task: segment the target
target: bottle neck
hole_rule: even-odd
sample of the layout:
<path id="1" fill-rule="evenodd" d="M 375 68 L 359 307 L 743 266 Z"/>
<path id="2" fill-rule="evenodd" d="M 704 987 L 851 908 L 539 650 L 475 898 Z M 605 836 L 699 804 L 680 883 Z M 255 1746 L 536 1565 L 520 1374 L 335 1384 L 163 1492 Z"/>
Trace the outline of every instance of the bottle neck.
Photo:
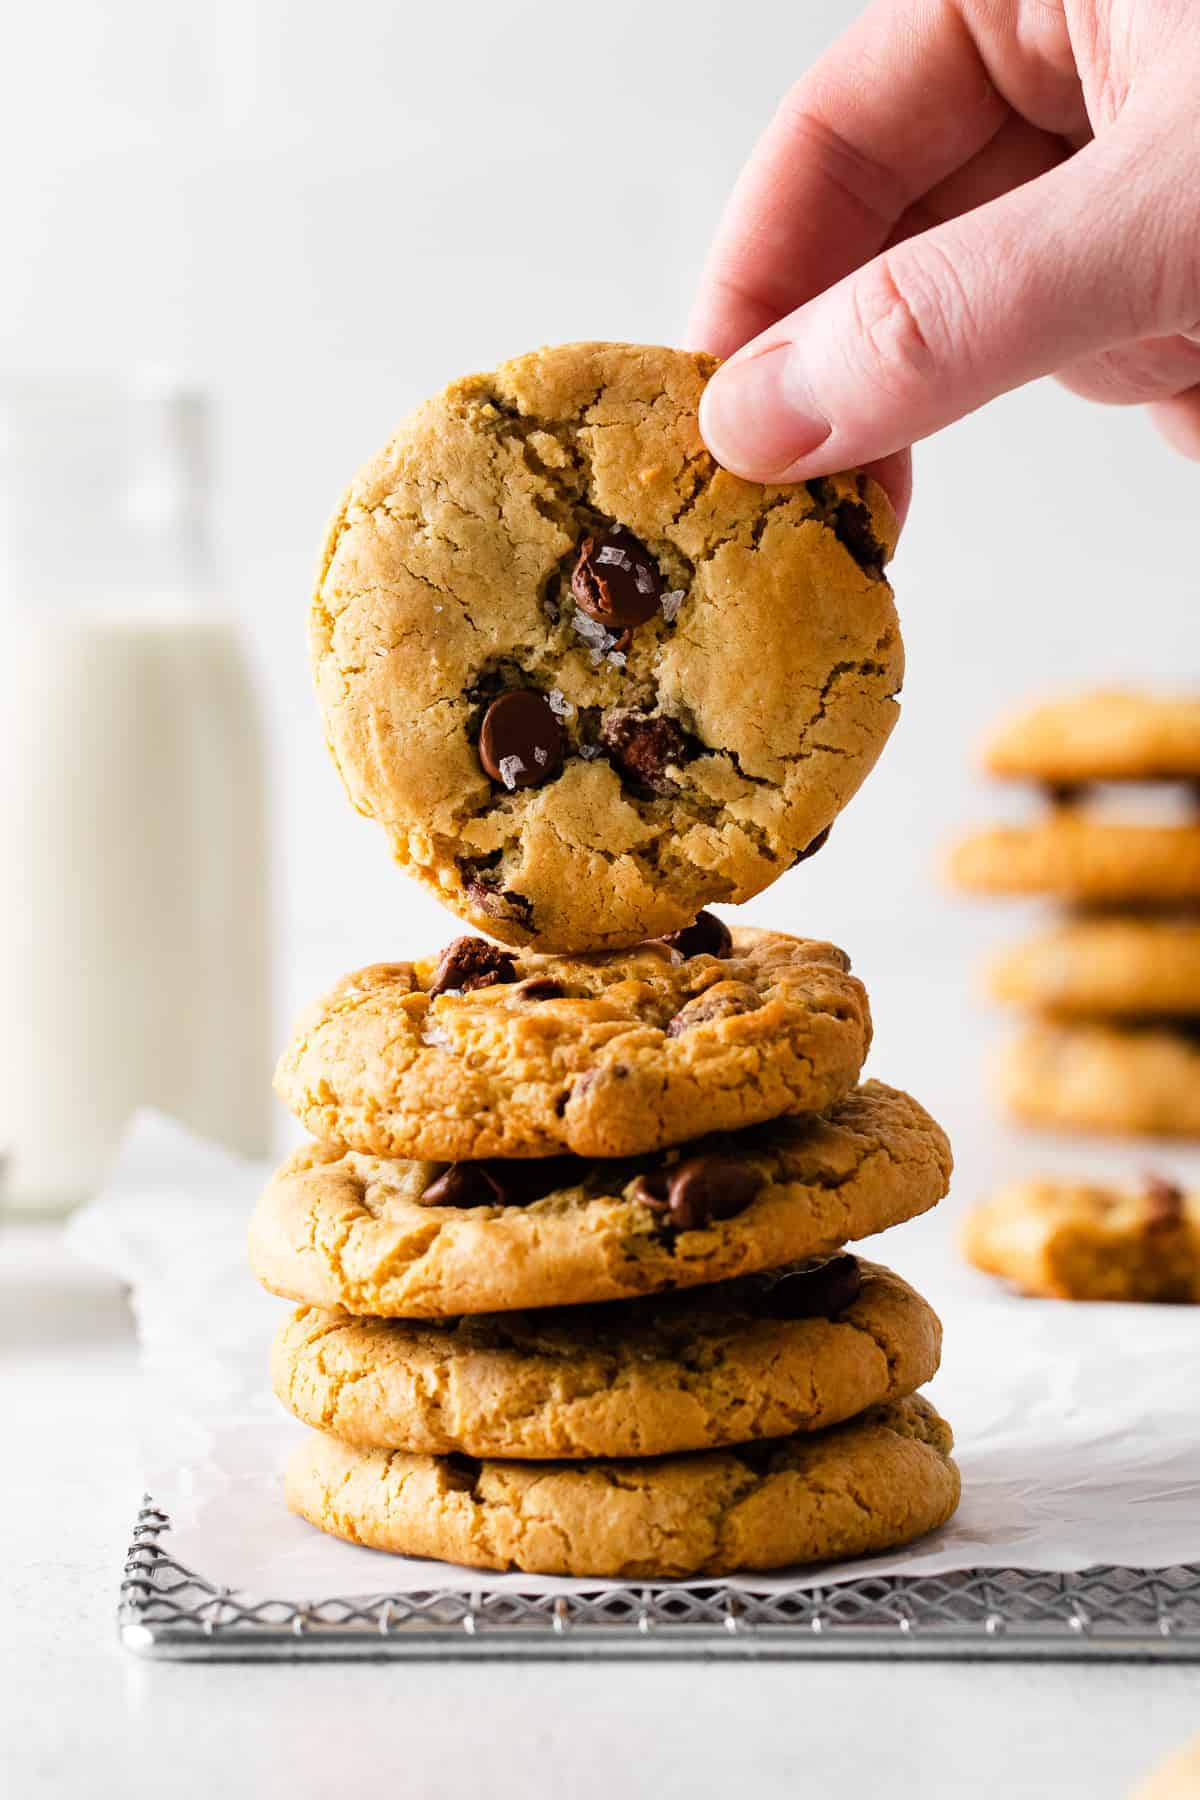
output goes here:
<path id="1" fill-rule="evenodd" d="M 215 607 L 218 586 L 209 515 L 208 413 L 204 395 L 160 378 L 132 384 L 92 382 L 27 386 L 0 395 L 0 607 L 11 610 L 143 613 L 192 613 Z"/>

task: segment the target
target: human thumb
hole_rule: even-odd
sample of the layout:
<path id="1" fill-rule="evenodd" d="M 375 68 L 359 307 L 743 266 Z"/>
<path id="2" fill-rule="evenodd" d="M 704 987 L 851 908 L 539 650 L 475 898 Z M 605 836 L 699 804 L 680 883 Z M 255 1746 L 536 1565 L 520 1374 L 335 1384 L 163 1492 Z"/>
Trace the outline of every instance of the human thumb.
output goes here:
<path id="1" fill-rule="evenodd" d="M 1177 200 L 1186 187 L 1168 143 L 1148 144 L 1134 126 L 1121 124 L 1052 171 L 977 210 L 899 243 L 792 313 L 738 351 L 710 380 L 699 411 L 702 433 L 715 458 L 733 472 L 757 481 L 791 481 L 869 462 L 917 441 L 1000 394 L 1079 358 L 1146 335 L 1192 329 L 1200 312 L 1195 226 Z"/>

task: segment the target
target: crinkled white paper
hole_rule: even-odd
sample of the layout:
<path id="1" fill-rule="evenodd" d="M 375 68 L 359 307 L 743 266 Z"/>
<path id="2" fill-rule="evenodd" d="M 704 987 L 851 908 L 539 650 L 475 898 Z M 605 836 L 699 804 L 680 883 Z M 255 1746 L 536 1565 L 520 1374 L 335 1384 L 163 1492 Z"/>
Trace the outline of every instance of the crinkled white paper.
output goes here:
<path id="1" fill-rule="evenodd" d="M 1104 1562 L 1159 1566 L 1200 1559 L 1200 1313 L 1190 1308 L 1077 1305 L 1016 1298 L 964 1266 L 954 1246 L 961 1203 L 951 1203 L 863 1248 L 913 1281 L 937 1307 L 945 1324 L 944 1367 L 929 1392 L 955 1428 L 964 1485 L 962 1508 L 949 1526 L 905 1552 L 751 1580 L 756 1591 L 875 1573 L 932 1573 L 982 1565 L 1066 1571 Z M 244 1229 L 264 1172 L 194 1138 L 160 1116 L 142 1115 L 131 1134 L 109 1186 L 67 1229 L 72 1247 L 130 1283 L 147 1385 L 141 1410 L 144 1485 L 173 1518 L 172 1553 L 205 1577 L 263 1596 L 296 1600 L 434 1587 L 519 1586 L 523 1591 L 593 1589 L 607 1584 L 494 1575 L 364 1550 L 330 1539 L 287 1513 L 280 1492 L 281 1469 L 303 1428 L 284 1414 L 268 1389 L 266 1349 L 285 1307 L 259 1290 L 246 1267 Z M 1016 1167 L 1053 1165 L 1053 1151 L 1020 1149 L 991 1127 L 980 1127 L 971 1143 L 956 1143 L 964 1201 Z M 1197 1173 L 1174 1148 L 1155 1158 L 1139 1146 L 1135 1166 L 1150 1160 L 1181 1176 Z M 1073 1146 L 1067 1167 L 1097 1169 L 1096 1153 Z"/>

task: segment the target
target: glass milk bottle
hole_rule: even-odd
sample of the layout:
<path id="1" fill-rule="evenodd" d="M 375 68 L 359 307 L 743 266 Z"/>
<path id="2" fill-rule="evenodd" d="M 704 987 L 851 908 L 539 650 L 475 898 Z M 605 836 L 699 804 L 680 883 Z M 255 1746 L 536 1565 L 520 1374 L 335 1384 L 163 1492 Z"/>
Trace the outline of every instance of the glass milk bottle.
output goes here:
<path id="1" fill-rule="evenodd" d="M 204 395 L 161 379 L 136 385 L 0 381 L 0 1205 L 11 1210 L 62 1212 L 101 1182 L 133 1109 L 146 1103 L 243 1152 L 264 1151 L 269 1129 L 267 882 L 263 761 L 257 709 L 233 623 L 220 606 L 208 536 L 208 425 Z"/>

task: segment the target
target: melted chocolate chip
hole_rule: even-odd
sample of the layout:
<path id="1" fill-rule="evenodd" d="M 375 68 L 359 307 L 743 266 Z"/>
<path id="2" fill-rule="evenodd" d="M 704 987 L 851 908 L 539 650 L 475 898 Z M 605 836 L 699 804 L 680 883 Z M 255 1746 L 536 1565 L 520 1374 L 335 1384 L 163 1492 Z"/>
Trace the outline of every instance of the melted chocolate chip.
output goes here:
<path id="1" fill-rule="evenodd" d="M 476 1485 L 482 1472 L 482 1464 L 479 1459 L 462 1452 L 453 1451 L 446 1454 L 442 1459 L 442 1466 L 448 1485 L 458 1491 L 472 1491 Z"/>
<path id="2" fill-rule="evenodd" d="M 760 994 L 748 984 L 723 981 L 706 990 L 685 1004 L 670 1021 L 665 1034 L 670 1038 L 676 1038 L 695 1026 L 723 1018 L 741 1015 L 754 1010 L 761 1004 Z"/>
<path id="3" fill-rule="evenodd" d="M 761 1184 L 761 1174 L 744 1163 L 714 1155 L 700 1155 L 642 1176 L 635 1190 L 635 1198 L 655 1211 L 664 1212 L 670 1225 L 680 1230 L 699 1229 L 714 1221 L 729 1218 L 742 1212 L 751 1203 Z"/>
<path id="4" fill-rule="evenodd" d="M 673 786 L 666 774 L 667 768 L 687 761 L 695 752 L 687 735 L 675 721 L 665 716 L 653 716 L 630 711 L 614 711 L 605 715 L 601 724 L 601 740 L 609 752 L 610 758 L 627 781 L 655 793 L 670 792 Z"/>
<path id="5" fill-rule="evenodd" d="M 452 941 L 442 952 L 428 990 L 431 997 L 452 989 L 467 991 L 515 981 L 517 977 L 513 964 L 513 954 L 478 937 L 462 936 Z"/>
<path id="6" fill-rule="evenodd" d="M 1145 1181 L 1145 1226 L 1147 1230 L 1163 1230 L 1176 1228 L 1184 1221 L 1184 1192 L 1178 1185 L 1157 1174 L 1149 1174 Z"/>
<path id="7" fill-rule="evenodd" d="M 422 1206 L 466 1207 L 529 1204 L 560 1188 L 575 1185 L 582 1178 L 583 1166 L 581 1159 L 568 1155 L 535 1159 L 491 1159 L 454 1163 L 426 1187 L 419 1200 Z"/>
<path id="8" fill-rule="evenodd" d="M 657 613 L 662 587 L 661 577 L 648 552 L 631 533 L 620 526 L 607 534 L 584 537 L 571 581 L 572 594 L 581 612 L 607 629 L 618 633 L 645 623 Z"/>
<path id="9" fill-rule="evenodd" d="M 501 888 L 497 876 L 492 873 L 488 862 L 463 861 L 460 865 L 462 871 L 464 896 L 473 905 L 490 917 L 513 922 L 528 930 L 533 930 L 533 906 L 528 897 L 514 890 Z"/>
<path id="10" fill-rule="evenodd" d="M 846 1309 L 860 1294 L 862 1283 L 861 1270 L 857 1258 L 849 1254 L 840 1254 L 812 1267 L 784 1273 L 756 1298 L 755 1309 L 762 1316 L 785 1320 L 819 1317 L 832 1318 Z"/>
<path id="11" fill-rule="evenodd" d="M 865 572 L 875 574 L 881 572 L 884 559 L 883 547 L 875 537 L 869 508 L 860 500 L 844 498 L 834 506 L 834 529 L 839 540 Z"/>
<path id="12" fill-rule="evenodd" d="M 1086 793 L 1086 783 L 1047 782 L 1042 785 L 1045 796 L 1051 807 L 1062 808 L 1078 805 Z"/>
<path id="13" fill-rule="evenodd" d="M 545 696 L 532 689 L 508 689 L 489 705 L 481 723 L 478 747 L 479 760 L 488 776 L 512 790 L 540 785 L 560 773 L 563 759 L 562 727 Z"/>
<path id="14" fill-rule="evenodd" d="M 795 866 L 806 861 L 817 854 L 826 845 L 832 830 L 832 823 L 813 838 L 808 845 L 795 856 L 791 866 Z"/>
<path id="15" fill-rule="evenodd" d="M 552 976 L 531 977 L 519 985 L 518 994 L 521 999 L 532 1001 L 543 1001 L 563 997 L 566 992 L 564 985 Z"/>
<path id="16" fill-rule="evenodd" d="M 720 958 L 728 957 L 732 949 L 732 936 L 727 926 L 713 914 L 703 910 L 691 925 L 664 936 L 662 941 L 686 958 L 705 954 Z"/>

